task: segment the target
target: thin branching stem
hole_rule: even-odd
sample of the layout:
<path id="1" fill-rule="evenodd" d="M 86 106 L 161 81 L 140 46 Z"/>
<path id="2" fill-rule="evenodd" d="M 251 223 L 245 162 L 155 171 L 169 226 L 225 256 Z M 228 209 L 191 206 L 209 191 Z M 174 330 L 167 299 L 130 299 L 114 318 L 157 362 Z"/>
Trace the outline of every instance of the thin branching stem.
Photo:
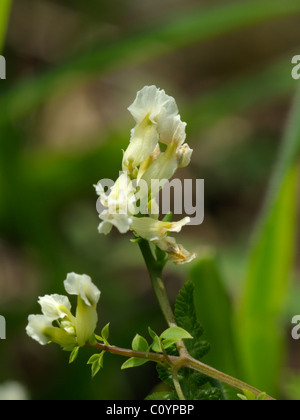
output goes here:
<path id="1" fill-rule="evenodd" d="M 252 392 L 256 397 L 261 394 L 261 391 L 237 379 L 206 365 L 190 356 L 183 341 L 180 341 L 177 345 L 179 357 L 169 356 L 169 360 L 166 360 L 164 355 L 149 354 L 148 356 L 149 360 L 158 361 L 157 356 L 159 356 L 160 361 L 167 362 L 171 362 L 173 366 L 173 373 L 177 371 L 182 367 L 190 368 L 228 385 L 240 391 L 247 390 Z M 144 240 L 140 240 L 138 243 L 147 267 L 155 294 L 163 314 L 169 327 L 177 326 L 175 318 L 162 277 L 163 266 L 155 259 L 148 242 Z M 181 386 L 179 390 L 178 383 L 177 373 L 173 378 L 174 386 L 180 400 L 183 396 Z M 268 400 L 273 400 L 273 398 L 267 395 L 265 399 Z M 142 357 L 141 356 L 130 356 L 133 357 Z"/>
<path id="2" fill-rule="evenodd" d="M 190 356 L 186 357 L 179 356 L 168 356 L 168 361 L 165 356 L 166 355 L 151 352 L 147 353 L 118 347 L 105 345 L 100 343 L 98 343 L 92 346 L 101 351 L 104 351 L 113 354 L 129 358 L 138 358 L 147 360 L 158 363 L 168 364 L 172 363 L 172 367 L 178 371 L 181 367 L 189 368 L 199 372 L 228 385 L 240 391 L 247 390 L 252 392 L 256 396 L 261 395 L 261 391 L 237 379 L 206 365 Z M 273 398 L 267 395 L 265 399 L 268 400 L 273 400 Z"/>

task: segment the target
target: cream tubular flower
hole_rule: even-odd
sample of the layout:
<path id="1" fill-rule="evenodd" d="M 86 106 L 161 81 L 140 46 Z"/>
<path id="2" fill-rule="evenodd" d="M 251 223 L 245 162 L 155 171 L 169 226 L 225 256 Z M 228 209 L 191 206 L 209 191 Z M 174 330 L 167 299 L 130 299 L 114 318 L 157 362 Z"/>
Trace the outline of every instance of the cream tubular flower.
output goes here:
<path id="1" fill-rule="evenodd" d="M 178 167 L 180 168 L 184 168 L 188 166 L 190 164 L 193 151 L 188 145 L 188 144 L 184 143 L 179 149 L 177 153 Z"/>
<path id="2" fill-rule="evenodd" d="M 196 258 L 196 254 L 192 253 L 191 253 L 185 249 L 182 245 L 178 244 L 177 243 L 175 239 L 171 237 L 167 237 L 163 239 L 158 241 L 154 242 L 156 246 L 157 246 L 162 250 L 168 254 L 168 259 L 172 262 L 177 265 L 180 265 L 185 264 L 190 262 L 194 259 Z"/>
<path id="3" fill-rule="evenodd" d="M 78 301 L 76 315 L 76 332 L 78 345 L 81 347 L 85 345 L 93 335 L 97 325 L 98 319 L 97 311 L 96 309 L 101 293 L 97 287 L 93 283 L 90 277 L 86 275 L 80 275 L 73 273 L 69 273 L 64 283 L 67 293 L 78 296 Z"/>
<path id="4" fill-rule="evenodd" d="M 122 167 L 124 171 L 128 171 L 130 174 L 135 175 L 136 168 L 152 154 L 158 144 L 159 136 L 157 132 L 156 126 L 146 117 L 144 121 L 132 131 L 130 143 L 128 147 L 124 153 Z"/>
<path id="5" fill-rule="evenodd" d="M 123 161 L 123 171 L 128 170 L 130 174 L 134 174 L 135 169 L 145 161 L 154 151 L 159 141 L 164 142 L 164 134 L 162 137 L 160 133 L 166 131 L 165 127 L 174 117 L 178 115 L 178 109 L 174 98 L 167 95 L 164 90 L 159 89 L 155 86 L 147 86 L 138 92 L 135 102 L 128 108 L 136 122 L 136 126 L 132 131 L 130 144 L 124 154 Z"/>
<path id="6" fill-rule="evenodd" d="M 141 178 L 146 181 L 151 189 L 151 200 L 158 194 L 160 188 L 162 188 L 165 182 L 172 178 L 179 166 L 179 159 L 181 159 L 181 155 L 180 153 L 182 145 L 186 138 L 186 124 L 181 121 L 179 116 L 174 118 L 168 129 L 169 133 L 170 142 L 167 147 L 165 152 L 161 153 L 149 166 Z"/>
<path id="7" fill-rule="evenodd" d="M 165 222 L 161 221 L 148 217 L 144 217 L 140 218 L 134 217 L 131 227 L 136 234 L 138 236 L 146 240 L 151 241 L 157 241 L 161 240 L 166 237 L 169 232 L 180 232 L 183 226 L 187 225 L 190 221 L 189 216 L 177 222 Z"/>
<path id="8" fill-rule="evenodd" d="M 101 184 L 95 186 L 97 194 L 100 196 L 101 203 L 106 209 L 102 211 L 99 217 L 102 221 L 98 228 L 99 233 L 108 234 L 114 225 L 118 229 L 120 233 L 126 233 L 130 228 L 131 220 L 131 215 L 135 213 L 135 190 L 130 179 L 126 173 L 122 173 L 110 191 L 109 195 L 106 194 Z"/>
<path id="9" fill-rule="evenodd" d="M 159 124 L 161 120 L 167 117 L 175 117 L 178 113 L 178 108 L 175 99 L 167 95 L 164 90 L 160 89 L 155 86 L 146 86 L 136 94 L 137 96 L 134 102 L 128 109 L 132 115 L 138 126 L 146 117 L 154 124 Z"/>
<path id="10" fill-rule="evenodd" d="M 74 348 L 77 344 L 75 335 L 72 335 L 60 328 L 54 327 L 52 324 L 52 320 L 44 315 L 30 315 L 28 319 L 28 324 L 26 330 L 27 334 L 33 339 L 42 345 L 48 344 L 52 342 L 58 344 L 66 349 Z"/>

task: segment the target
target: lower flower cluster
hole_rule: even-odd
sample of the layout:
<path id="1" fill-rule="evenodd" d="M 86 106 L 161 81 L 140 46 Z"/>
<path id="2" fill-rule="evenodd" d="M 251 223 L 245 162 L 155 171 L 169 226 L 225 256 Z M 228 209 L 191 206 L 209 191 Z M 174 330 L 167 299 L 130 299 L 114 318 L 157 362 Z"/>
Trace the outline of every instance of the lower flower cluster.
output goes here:
<path id="1" fill-rule="evenodd" d="M 80 275 L 73 273 L 69 273 L 64 283 L 65 290 L 68 294 L 77 296 L 77 307 L 75 317 L 71 312 L 71 304 L 67 296 L 58 295 L 56 294 L 43 296 L 39 298 L 38 302 L 41 306 L 42 314 L 38 315 L 30 315 L 28 319 L 27 334 L 42 345 L 53 343 L 60 345 L 65 350 L 71 351 L 76 347 L 82 347 L 93 338 L 98 321 L 97 308 L 101 293 L 98 288 L 94 285 L 90 277 L 86 275 Z"/>

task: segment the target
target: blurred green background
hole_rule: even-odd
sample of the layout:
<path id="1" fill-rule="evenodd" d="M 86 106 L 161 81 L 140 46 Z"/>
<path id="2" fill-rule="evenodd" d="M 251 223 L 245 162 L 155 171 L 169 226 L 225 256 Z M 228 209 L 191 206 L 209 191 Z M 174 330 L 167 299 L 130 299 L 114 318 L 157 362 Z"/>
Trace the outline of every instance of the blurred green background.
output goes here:
<path id="1" fill-rule="evenodd" d="M 31 399 L 143 399 L 159 382 L 153 365 L 121 372 L 122 358 L 107 355 L 104 369 L 93 382 L 86 362 L 92 351 L 84 349 L 76 364 L 68 366 L 68 355 L 55 346 L 41 347 L 25 335 L 28 314 L 39 312 L 37 297 L 47 293 L 63 293 L 63 280 L 70 271 L 89 274 L 102 291 L 99 313 L 100 327 L 111 321 L 111 342 L 128 348 L 135 333 L 147 335 L 148 325 L 159 332 L 166 328 L 156 302 L 137 246 L 129 242 L 130 237 L 114 233 L 107 237 L 97 234 L 96 196 L 93 185 L 103 178 L 117 178 L 124 149 L 128 143 L 133 121 L 127 109 L 143 85 L 155 84 L 176 98 L 183 121 L 188 123 L 188 142 L 194 150 L 192 165 L 179 174 L 185 178 L 205 178 L 205 222 L 202 226 L 186 228 L 179 239 L 188 249 L 197 251 L 199 258 L 191 265 L 179 268 L 167 265 L 165 280 L 172 302 L 187 277 L 195 281 L 197 310 L 213 348 L 204 361 L 279 398 L 300 399 L 300 343 L 291 339 L 291 317 L 300 313 L 298 201 L 299 197 L 300 111 L 299 83 L 291 78 L 292 57 L 300 53 L 300 0 L 256 0 L 237 1 L 219 0 L 151 0 L 147 2 L 135 0 L 2 0 L 0 7 L 0 45 L 7 62 L 7 81 L 0 80 L 0 313 L 7 319 L 7 341 L 0 341 L 0 384 L 13 380 L 23 384 Z"/>

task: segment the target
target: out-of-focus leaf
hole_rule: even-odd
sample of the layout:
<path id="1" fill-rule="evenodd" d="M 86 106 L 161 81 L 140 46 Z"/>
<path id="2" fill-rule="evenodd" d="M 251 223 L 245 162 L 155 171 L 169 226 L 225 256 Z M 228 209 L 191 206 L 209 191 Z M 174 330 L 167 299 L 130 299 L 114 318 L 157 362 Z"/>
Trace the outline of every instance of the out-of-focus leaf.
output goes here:
<path id="1" fill-rule="evenodd" d="M 293 261 L 295 254 L 297 223 L 297 188 L 299 180 L 300 138 L 300 90 L 296 98 L 295 104 L 280 154 L 279 161 L 274 174 L 262 217 L 259 222 L 251 249 L 247 269 L 246 281 L 236 318 L 236 322 L 239 341 L 239 352 L 244 370 L 244 379 L 274 396 L 277 394 L 284 353 L 284 334 L 281 328 L 280 317 L 283 312 L 285 300 L 289 289 Z"/>
<path id="2" fill-rule="evenodd" d="M 213 255 L 209 255 L 202 259 L 195 265 L 191 268 L 191 278 L 195 287 L 194 295 L 194 299 L 196 311 L 198 318 L 204 326 L 204 337 L 211 345 L 211 350 L 205 358 L 205 362 L 220 370 L 232 375 L 236 374 L 235 344 L 233 339 L 232 318 L 232 306 L 217 266 L 216 259 Z"/>
<path id="3" fill-rule="evenodd" d="M 52 211 L 53 207 L 72 198 L 74 194 L 78 195 L 82 191 L 86 192 L 89 185 L 93 195 L 92 184 L 96 183 L 100 178 L 116 178 L 122 156 L 121 149 L 126 147 L 127 140 L 125 134 L 114 130 L 101 140 L 101 146 L 85 153 L 51 153 L 41 150 L 33 154 L 26 154 L 19 166 L 22 170 L 17 179 L 20 184 L 15 188 L 24 193 L 28 201 L 38 201 L 34 198 L 39 196 L 39 202 L 44 208 L 46 212 Z M 259 103 L 272 100 L 272 98 L 289 93 L 295 87 L 295 81 L 290 77 L 284 77 L 289 71 L 289 59 L 286 59 L 256 75 L 231 82 L 214 92 L 205 95 L 198 101 L 188 106 L 184 114 L 189 122 L 189 131 L 206 128 L 220 118 Z M 11 190 L 11 175 L 2 179 L 0 186 L 0 218 L 10 202 L 2 197 L 5 179 L 9 181 L 8 189 Z M 7 160 L 7 151 L 3 152 L 3 166 Z M 5 143 L 6 148 L 16 142 Z M 18 203 L 12 203 L 13 208 L 19 207 Z M 14 198 L 20 198 L 24 203 L 20 194 Z M 3 134 L 3 138 L 7 138 L 7 133 Z M 17 155 L 14 151 L 13 156 Z"/>
<path id="4" fill-rule="evenodd" d="M 217 121 L 223 118 L 257 105 L 269 104 L 274 98 L 278 98 L 293 92 L 295 89 L 295 81 L 289 76 L 291 68 L 289 55 L 271 64 L 257 72 L 241 77 L 236 78 L 232 81 L 227 83 L 215 90 L 205 94 L 186 106 L 183 113 L 184 117 L 188 122 L 188 130 L 192 132 L 209 127 Z"/>
<path id="5" fill-rule="evenodd" d="M 23 116 L 42 103 L 56 90 L 84 82 L 92 77 L 98 77 L 100 73 L 106 72 L 146 61 L 178 49 L 196 42 L 207 40 L 226 33 L 234 31 L 270 20 L 295 14 L 300 13 L 300 4 L 292 0 L 249 0 L 241 2 L 237 1 L 233 3 L 211 7 L 206 10 L 202 8 L 193 11 L 186 15 L 161 24 L 158 28 L 135 34 L 117 43 L 110 45 L 102 45 L 98 49 L 76 58 L 36 78 L 28 80 L 15 87 L 0 98 L 0 122 L 11 117 L 17 118 Z"/>
<path id="6" fill-rule="evenodd" d="M 4 43 L 6 32 L 8 21 L 9 16 L 12 2 L 12 0 L 1 0 L 0 5 L 0 52 L 2 51 Z"/>

